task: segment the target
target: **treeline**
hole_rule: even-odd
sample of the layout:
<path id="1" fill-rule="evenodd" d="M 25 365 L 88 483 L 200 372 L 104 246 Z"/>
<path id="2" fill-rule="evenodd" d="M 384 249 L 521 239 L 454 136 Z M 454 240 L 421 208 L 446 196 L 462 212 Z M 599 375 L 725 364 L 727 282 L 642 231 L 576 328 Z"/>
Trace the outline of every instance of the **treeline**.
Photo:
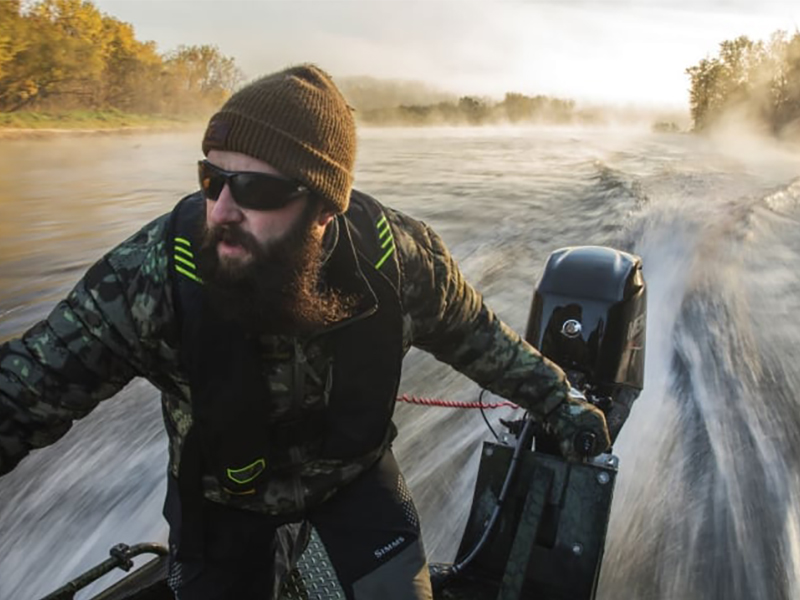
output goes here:
<path id="1" fill-rule="evenodd" d="M 455 101 L 443 101 L 432 104 L 418 105 L 404 105 L 362 111 L 359 116 L 361 122 L 374 125 L 484 125 L 506 123 L 520 124 L 525 123 L 572 123 L 578 118 L 573 100 L 555 98 L 541 95 L 531 97 L 518 93 L 507 93 L 502 101 L 498 102 L 471 96 L 465 96 Z"/>
<path id="2" fill-rule="evenodd" d="M 162 55 L 157 52 L 155 43 L 138 41 L 131 25 L 102 13 L 88 0 L 40 0 L 23 4 L 20 0 L 0 0 L 0 112 L 28 110 L 47 111 L 82 110 L 117 110 L 134 113 L 174 115 L 202 114 L 216 108 L 244 78 L 232 58 L 225 57 L 215 46 L 184 46 Z"/>
<path id="3" fill-rule="evenodd" d="M 424 82 L 412 80 L 393 79 L 368 76 L 349 76 L 341 78 L 336 78 L 337 85 L 347 99 L 348 103 L 360 113 L 388 107 L 423 105 L 428 105 L 459 100 L 457 95 L 446 91 Z"/>
<path id="4" fill-rule="evenodd" d="M 718 56 L 704 59 L 686 70 L 691 79 L 690 98 L 691 114 L 695 130 L 706 130 L 723 121 L 726 116 L 733 114 L 739 119 L 745 119 L 776 134 L 784 130 L 791 125 L 800 126 L 800 31 L 790 37 L 784 32 L 775 32 L 768 42 L 753 41 L 744 36 L 721 43 Z"/>

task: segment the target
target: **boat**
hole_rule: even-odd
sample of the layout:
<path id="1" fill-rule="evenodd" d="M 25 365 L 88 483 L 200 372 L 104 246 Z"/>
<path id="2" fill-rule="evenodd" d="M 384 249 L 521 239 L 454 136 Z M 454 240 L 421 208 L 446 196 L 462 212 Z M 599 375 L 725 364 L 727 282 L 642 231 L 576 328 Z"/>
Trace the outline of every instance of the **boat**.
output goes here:
<path id="1" fill-rule="evenodd" d="M 579 432 L 575 439 L 576 451 L 586 457 L 579 462 L 562 459 L 555 438 L 527 415 L 519 419 L 501 422 L 506 431 L 495 440 L 484 443 L 468 521 L 453 564 L 431 563 L 430 569 L 435 600 L 594 600 L 597 591 L 619 461 L 612 451 L 592 457 L 595 440 L 590 432 Z M 613 443 L 643 386 L 646 322 L 646 289 L 640 257 L 617 249 L 597 246 L 579 246 L 560 249 L 550 254 L 531 303 L 525 339 L 565 370 L 575 389 L 605 413 Z M 71 600 L 76 593 L 118 567 L 131 573 L 93 597 L 93 600 L 173 600 L 167 584 L 168 550 L 159 544 L 146 543 L 132 546 L 120 544 L 111 549 L 109 558 L 41 600 Z M 343 598 L 321 543 L 312 530 L 304 529 L 305 549 L 294 567 L 284 579 L 280 600 L 323 600 Z M 153 553 L 154 559 L 133 570 L 133 557 Z"/>

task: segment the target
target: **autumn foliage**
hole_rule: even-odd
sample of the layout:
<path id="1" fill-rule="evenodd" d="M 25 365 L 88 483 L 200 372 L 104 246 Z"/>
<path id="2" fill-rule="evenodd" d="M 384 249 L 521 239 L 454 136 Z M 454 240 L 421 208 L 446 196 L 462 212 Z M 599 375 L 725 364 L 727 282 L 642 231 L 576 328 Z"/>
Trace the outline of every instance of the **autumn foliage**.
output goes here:
<path id="1" fill-rule="evenodd" d="M 158 53 L 154 42 L 137 41 L 132 25 L 102 13 L 89 0 L 41 0 L 25 4 L 18 0 L 0 0 L 0 112 L 10 112 L 24 110 L 117 110 L 142 114 L 189 115 L 206 112 L 218 106 L 242 80 L 243 76 L 232 58 L 226 58 L 214 45 L 183 47 L 162 55 Z"/>
<path id="2" fill-rule="evenodd" d="M 695 130 L 703 130 L 711 128 L 730 117 L 748 122 L 773 133 L 780 133 L 788 127 L 800 123 L 800 32 L 790 36 L 783 32 L 775 32 L 768 42 L 753 41 L 744 36 L 721 42 L 718 56 L 704 59 L 686 70 L 691 79 L 690 106 Z"/>

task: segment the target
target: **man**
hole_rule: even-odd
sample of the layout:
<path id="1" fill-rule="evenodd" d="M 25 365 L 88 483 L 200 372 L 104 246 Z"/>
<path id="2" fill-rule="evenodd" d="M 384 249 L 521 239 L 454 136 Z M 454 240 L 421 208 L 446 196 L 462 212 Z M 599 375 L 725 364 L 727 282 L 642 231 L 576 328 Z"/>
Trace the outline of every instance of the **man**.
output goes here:
<path id="1" fill-rule="evenodd" d="M 31 450 L 54 442 L 101 400 L 113 395 L 135 376 L 145 377 L 161 390 L 170 454 L 166 516 L 170 524 L 171 586 L 179 600 L 270 598 L 277 586 L 275 558 L 283 525 L 307 521 L 317 530 L 347 598 L 432 598 L 417 514 L 390 448 L 396 432 L 391 420 L 404 355 L 412 344 L 430 352 L 490 390 L 520 403 L 552 429 L 567 457 L 574 456 L 575 433 L 586 429 L 597 436 L 597 453 L 609 445 L 603 413 L 570 395 L 565 375 L 495 317 L 465 280 L 439 237 L 430 228 L 351 189 L 356 147 L 355 127 L 350 108 L 327 74 L 308 64 L 259 79 L 235 93 L 209 122 L 202 145 L 206 158 L 198 163 L 200 191 L 183 199 L 172 212 L 152 222 L 97 262 L 45 321 L 0 348 L 0 473 L 9 471 Z"/>

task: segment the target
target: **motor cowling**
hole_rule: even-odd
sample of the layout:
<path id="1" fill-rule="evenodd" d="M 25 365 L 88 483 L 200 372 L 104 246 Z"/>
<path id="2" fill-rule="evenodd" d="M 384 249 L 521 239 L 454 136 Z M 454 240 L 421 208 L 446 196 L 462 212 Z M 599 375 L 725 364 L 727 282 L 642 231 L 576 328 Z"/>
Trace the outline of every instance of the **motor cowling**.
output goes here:
<path id="1" fill-rule="evenodd" d="M 528 417 L 504 424 L 516 438 L 516 444 L 485 442 L 469 518 L 458 553 L 457 576 L 445 584 L 455 597 L 546 598 L 550 600 L 594 600 L 596 596 L 619 461 L 611 452 L 577 462 L 561 458 L 559 441 L 550 428 Z M 643 387 L 646 308 L 646 292 L 640 257 L 606 247 L 585 246 L 560 249 L 550 255 L 532 301 L 525 339 L 566 371 L 571 383 L 605 413 L 612 441 L 616 438 L 633 402 Z"/>
<path id="2" fill-rule="evenodd" d="M 565 370 L 573 385 L 598 402 L 604 410 L 616 405 L 615 423 L 608 423 L 614 438 L 619 431 L 633 402 L 643 387 L 646 325 L 646 288 L 639 256 L 611 248 L 596 246 L 580 246 L 560 249 L 550 255 L 531 304 L 525 339 Z"/>

